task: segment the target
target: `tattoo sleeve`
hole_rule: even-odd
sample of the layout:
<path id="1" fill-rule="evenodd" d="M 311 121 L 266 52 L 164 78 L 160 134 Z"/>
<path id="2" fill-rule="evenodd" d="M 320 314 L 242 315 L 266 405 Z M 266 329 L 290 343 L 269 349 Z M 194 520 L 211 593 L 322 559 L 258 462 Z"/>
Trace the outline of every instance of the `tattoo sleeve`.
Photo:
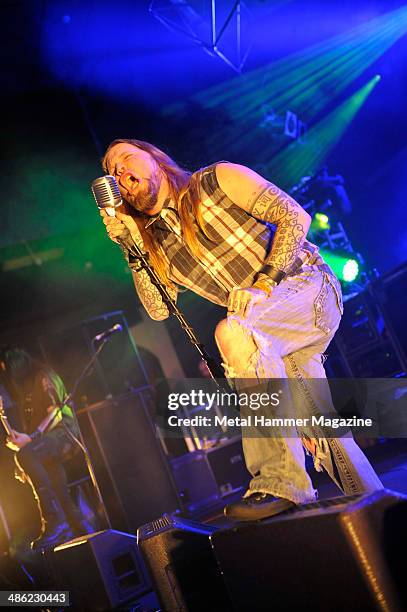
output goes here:
<path id="1" fill-rule="evenodd" d="M 253 216 L 265 221 L 272 223 L 276 226 L 276 230 L 270 254 L 267 263 L 282 271 L 287 271 L 295 261 L 300 251 L 306 235 L 308 228 L 303 226 L 304 212 L 298 203 L 287 194 L 274 185 L 270 184 L 263 192 L 252 201 L 249 211 Z"/>
<path id="2" fill-rule="evenodd" d="M 146 270 L 132 271 L 135 287 L 140 300 L 150 317 L 155 320 L 163 320 L 169 317 L 169 311 L 161 296 L 160 292 L 152 282 Z M 175 300 L 177 296 L 177 289 L 168 288 L 169 291 L 173 300 Z"/>
<path id="3" fill-rule="evenodd" d="M 130 266 L 136 291 L 141 302 L 149 316 L 154 320 L 160 321 L 169 317 L 169 312 L 168 308 L 164 302 L 158 289 L 152 282 L 148 273 L 145 269 L 137 270 Z M 143 240 L 140 235 L 132 235 L 132 239 L 142 251 L 145 251 Z M 175 302 L 177 296 L 178 290 L 175 288 L 168 287 L 168 291 Z M 125 258 L 129 264 L 129 253 L 125 247 L 121 247 Z"/>

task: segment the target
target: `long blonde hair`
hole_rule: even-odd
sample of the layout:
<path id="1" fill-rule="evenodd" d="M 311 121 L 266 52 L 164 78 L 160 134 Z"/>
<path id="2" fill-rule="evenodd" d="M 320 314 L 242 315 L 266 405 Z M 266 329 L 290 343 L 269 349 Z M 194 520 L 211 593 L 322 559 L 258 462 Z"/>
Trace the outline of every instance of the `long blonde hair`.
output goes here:
<path id="1" fill-rule="evenodd" d="M 176 162 L 160 149 L 147 142 L 134 139 L 116 139 L 108 147 L 102 159 L 102 164 L 104 171 L 109 172 L 106 163 L 108 153 L 116 144 L 127 143 L 147 152 L 153 158 L 168 181 L 170 197 L 177 205 L 181 226 L 181 230 L 185 243 L 191 254 L 198 258 L 201 254 L 201 247 L 196 235 L 195 221 L 208 239 L 210 239 L 206 230 L 202 214 L 199 184 L 199 172 L 193 175 L 188 171 L 181 168 Z M 162 281 L 169 286 L 173 285 L 169 278 L 169 264 L 161 245 L 154 241 L 154 231 L 153 226 L 145 228 L 146 216 L 140 213 L 135 218 L 143 240 L 145 249 L 149 254 L 150 262 Z M 134 216 L 134 209 L 130 209 L 133 216 Z"/>

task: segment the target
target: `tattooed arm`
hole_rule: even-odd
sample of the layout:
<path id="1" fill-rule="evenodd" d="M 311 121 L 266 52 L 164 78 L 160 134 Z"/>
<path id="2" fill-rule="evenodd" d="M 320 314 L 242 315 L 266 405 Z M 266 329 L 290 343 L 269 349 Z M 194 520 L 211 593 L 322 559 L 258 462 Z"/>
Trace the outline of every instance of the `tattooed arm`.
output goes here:
<path id="1" fill-rule="evenodd" d="M 134 266 L 130 265 L 135 287 L 140 300 L 151 318 L 155 320 L 163 320 L 169 317 L 169 313 L 168 309 L 163 301 L 158 289 L 151 281 L 148 273 L 144 270 L 137 271 Z M 142 238 L 135 220 L 128 214 L 122 212 L 117 209 L 115 217 L 109 216 L 103 208 L 100 212 L 100 214 L 106 227 L 107 232 L 110 239 L 116 242 L 118 238 L 126 227 L 129 231 L 133 240 L 143 252 L 145 250 Z M 175 301 L 177 294 L 177 289 L 169 289 L 171 296 Z M 128 261 L 128 254 L 125 248 L 122 248 L 125 257 Z"/>
<path id="2" fill-rule="evenodd" d="M 254 216 L 262 220 L 270 222 L 276 226 L 276 230 L 270 254 L 267 263 L 282 271 L 287 271 L 295 261 L 307 234 L 312 219 L 293 198 L 249 168 L 240 165 L 229 163 L 219 163 L 216 168 L 219 185 L 232 201 Z"/>
<path id="3" fill-rule="evenodd" d="M 151 281 L 147 271 L 145 269 L 140 271 L 132 271 L 133 280 L 139 298 L 150 317 L 155 320 L 160 321 L 168 318 L 169 314 L 168 308 L 163 301 L 158 289 Z M 169 291 L 173 300 L 176 300 L 177 294 L 177 289 L 168 288 Z"/>
<path id="4" fill-rule="evenodd" d="M 148 272 L 144 269 L 137 271 L 131 263 L 130 268 L 132 271 L 133 281 L 139 298 L 149 316 L 154 320 L 160 321 L 169 318 L 169 311 L 158 289 L 151 280 Z M 132 238 L 142 251 L 144 251 L 144 245 L 140 234 L 133 231 Z M 173 301 L 177 300 L 178 289 L 166 286 Z"/>

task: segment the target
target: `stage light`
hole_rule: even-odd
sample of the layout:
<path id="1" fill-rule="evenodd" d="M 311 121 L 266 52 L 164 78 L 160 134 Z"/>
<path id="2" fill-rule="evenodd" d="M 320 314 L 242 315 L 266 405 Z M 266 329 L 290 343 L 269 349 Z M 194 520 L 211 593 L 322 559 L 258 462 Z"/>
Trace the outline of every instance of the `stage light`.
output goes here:
<path id="1" fill-rule="evenodd" d="M 188 101 L 197 103 L 205 109 L 218 109 L 227 120 L 220 134 L 205 134 L 205 138 L 214 155 L 224 155 L 225 149 L 233 151 L 236 156 L 245 160 L 249 151 L 257 152 L 260 141 L 264 158 L 271 158 L 277 147 L 273 140 L 265 141 L 265 135 L 260 133 L 264 105 L 272 106 L 277 115 L 284 115 L 289 108 L 301 121 L 308 125 L 355 80 L 407 32 L 407 6 L 402 6 L 356 26 L 343 33 L 258 69 L 197 93 Z M 185 112 L 188 102 L 179 102 L 164 110 L 164 116 Z M 273 164 L 268 164 L 270 177 L 273 171 Z M 380 80 L 377 74 L 372 81 L 376 84 Z M 240 137 L 236 136 L 237 125 Z"/>
<path id="2" fill-rule="evenodd" d="M 381 80 L 381 78 L 382 78 L 380 74 L 376 74 L 375 77 L 374 77 L 377 82 Z"/>
<path id="3" fill-rule="evenodd" d="M 328 264 L 339 279 L 344 282 L 353 282 L 359 276 L 360 270 L 360 265 L 356 255 L 353 256 L 348 253 L 331 251 L 324 249 L 320 249 L 320 253 L 326 262 Z"/>
<path id="4" fill-rule="evenodd" d="M 378 82 L 374 76 L 370 81 L 343 102 L 330 113 L 308 130 L 306 142 L 302 144 L 296 141 L 290 144 L 271 160 L 269 167 L 271 175 L 284 186 L 289 186 L 297 183 L 304 175 L 313 175 L 322 165 L 329 152 L 334 148 Z"/>
<path id="5" fill-rule="evenodd" d="M 347 282 L 351 282 L 355 280 L 357 277 L 359 273 L 359 265 L 356 259 L 348 259 L 344 264 L 342 272 L 343 280 Z"/>
<path id="6" fill-rule="evenodd" d="M 251 109 L 256 110 L 260 96 L 272 103 L 277 112 L 284 112 L 292 104 L 295 112 L 307 120 L 322 110 L 330 100 L 341 92 L 379 58 L 391 46 L 407 32 L 407 7 L 403 6 L 396 10 L 388 12 L 328 40 L 301 51 L 250 74 L 241 85 L 242 90 L 230 100 L 231 107 L 237 114 L 237 119 L 248 115 Z M 251 93 L 248 89 L 251 82 L 255 87 Z M 231 86 L 239 85 L 236 80 Z M 261 73 L 262 83 L 258 82 Z M 255 83 L 251 79 L 257 77 Z M 223 87 L 223 93 L 228 90 Z"/>
<path id="7" fill-rule="evenodd" d="M 329 221 L 329 217 L 326 215 L 322 213 L 316 213 L 315 217 L 316 217 L 321 224 L 328 224 Z"/>
<path id="8" fill-rule="evenodd" d="M 329 218 L 328 216 L 322 213 L 316 213 L 312 221 L 311 225 L 311 229 L 322 231 L 328 230 L 330 229 Z"/>

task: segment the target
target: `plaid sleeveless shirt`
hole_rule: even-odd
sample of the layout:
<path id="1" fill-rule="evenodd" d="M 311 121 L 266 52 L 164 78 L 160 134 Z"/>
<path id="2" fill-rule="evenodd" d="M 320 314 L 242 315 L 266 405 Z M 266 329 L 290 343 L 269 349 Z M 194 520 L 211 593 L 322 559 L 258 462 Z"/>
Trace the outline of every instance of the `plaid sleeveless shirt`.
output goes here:
<path id="1" fill-rule="evenodd" d="M 176 207 L 170 200 L 166 202 L 159 216 L 148 221 L 146 227 L 152 226 L 155 241 L 160 243 L 169 262 L 169 277 L 176 284 L 187 288 L 210 301 L 223 306 L 227 305 L 229 294 L 233 287 L 247 288 L 253 285 L 256 275 L 264 265 L 270 253 L 275 230 L 273 225 L 253 216 L 230 200 L 220 187 L 216 175 L 216 163 L 197 172 L 201 194 L 202 213 L 209 240 L 196 223 L 196 235 L 203 253 L 199 259 L 192 255 L 183 241 L 179 216 Z M 316 246 L 305 240 L 295 267 L 295 273 L 299 270 L 302 264 L 325 266 Z"/>

